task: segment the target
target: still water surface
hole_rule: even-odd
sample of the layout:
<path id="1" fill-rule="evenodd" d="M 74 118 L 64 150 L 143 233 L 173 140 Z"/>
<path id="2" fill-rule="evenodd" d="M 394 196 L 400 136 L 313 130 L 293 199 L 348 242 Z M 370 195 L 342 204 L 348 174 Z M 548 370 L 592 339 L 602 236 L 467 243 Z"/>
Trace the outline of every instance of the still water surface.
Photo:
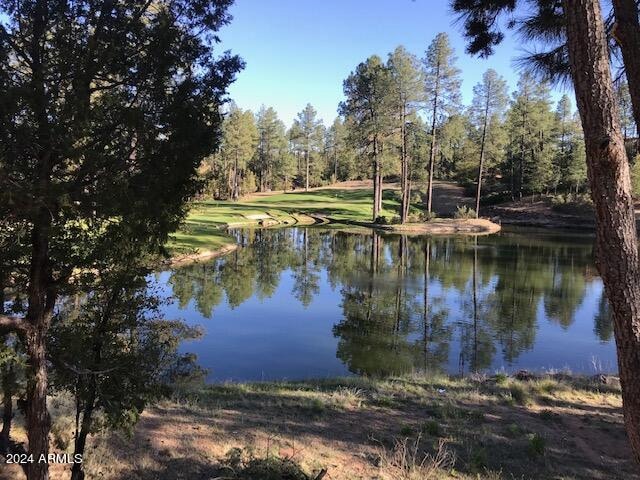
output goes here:
<path id="1" fill-rule="evenodd" d="M 174 298 L 165 313 L 204 327 L 205 337 L 181 347 L 198 355 L 200 365 L 209 370 L 209 381 L 297 379 L 355 374 L 388 375 L 419 371 L 445 370 L 451 373 L 525 369 L 566 369 L 586 373 L 616 370 L 611 321 L 602 285 L 593 264 L 593 238 L 583 235 L 521 231 L 482 237 L 432 238 L 310 228 L 235 231 L 241 249 L 222 258 L 158 274 L 157 283 Z"/>

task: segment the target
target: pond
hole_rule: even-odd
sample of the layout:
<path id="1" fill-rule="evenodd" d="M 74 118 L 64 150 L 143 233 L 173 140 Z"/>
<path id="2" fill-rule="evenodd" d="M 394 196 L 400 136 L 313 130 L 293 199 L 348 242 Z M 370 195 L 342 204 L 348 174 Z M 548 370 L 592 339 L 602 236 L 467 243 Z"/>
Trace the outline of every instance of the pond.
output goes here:
<path id="1" fill-rule="evenodd" d="M 319 378 L 354 374 L 380 376 L 417 372 L 445 371 L 451 373 L 568 369 L 577 374 L 617 371 L 611 319 L 601 283 L 593 263 L 593 238 L 587 235 L 517 231 L 478 237 L 437 237 L 385 235 L 375 232 L 309 228 L 238 230 L 233 232 L 242 248 L 224 257 L 158 274 L 155 281 L 174 299 L 164 313 L 202 327 L 206 335 L 181 347 L 198 355 L 200 365 L 209 370 L 209 382 Z"/>

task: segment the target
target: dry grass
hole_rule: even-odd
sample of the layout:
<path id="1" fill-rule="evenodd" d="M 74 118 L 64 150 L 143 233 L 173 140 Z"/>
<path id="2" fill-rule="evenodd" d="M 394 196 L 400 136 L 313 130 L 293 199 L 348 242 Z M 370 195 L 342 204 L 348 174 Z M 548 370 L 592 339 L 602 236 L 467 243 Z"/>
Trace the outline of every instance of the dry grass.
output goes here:
<path id="1" fill-rule="evenodd" d="M 452 473 L 455 462 L 455 455 L 447 446 L 445 440 L 439 440 L 436 453 L 430 454 L 423 450 L 421 443 L 422 437 L 419 433 L 416 439 L 404 438 L 396 440 L 392 449 L 380 448 L 378 451 L 382 473 L 382 477 L 391 480 L 428 480 L 440 478 L 444 475 Z"/>
<path id="2" fill-rule="evenodd" d="M 601 479 L 640 479 L 630 455 L 623 426 L 619 386 L 589 378 L 552 376 L 524 381 L 499 376 L 464 378 L 414 376 L 381 380 L 354 378 L 315 381 L 213 385 L 178 395 L 146 411 L 132 436 L 110 433 L 97 434 L 91 439 L 86 464 L 87 478 L 123 480 L 234 479 L 312 479 L 325 468 L 331 480 L 383 479 L 398 480 L 455 478 L 460 479 L 580 478 Z M 64 399 L 53 403 L 59 416 L 51 442 L 56 450 L 65 443 Z M 55 467 L 51 475 L 54 480 L 68 478 L 68 467 Z M 20 480 L 20 472 L 0 470 L 1 480 Z"/>

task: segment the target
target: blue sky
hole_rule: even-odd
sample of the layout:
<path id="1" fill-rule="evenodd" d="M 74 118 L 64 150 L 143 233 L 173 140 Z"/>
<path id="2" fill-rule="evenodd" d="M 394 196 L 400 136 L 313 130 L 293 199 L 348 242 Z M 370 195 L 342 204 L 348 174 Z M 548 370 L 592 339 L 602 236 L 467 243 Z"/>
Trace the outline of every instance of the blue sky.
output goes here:
<path id="1" fill-rule="evenodd" d="M 449 9 L 448 0 L 237 0 L 230 10 L 235 20 L 221 31 L 222 49 L 229 49 L 243 57 L 247 64 L 230 90 L 231 96 L 241 108 L 256 110 L 263 104 L 274 107 L 285 124 L 290 125 L 297 112 L 310 102 L 328 125 L 335 117 L 338 103 L 342 98 L 342 82 L 357 64 L 375 53 L 385 58 L 396 46 L 403 45 L 420 58 L 436 34 L 443 31 L 449 33 L 458 58 L 463 80 L 462 90 L 464 103 L 470 103 L 473 88 L 487 68 L 493 68 L 506 78 L 511 88 L 515 87 L 518 75 L 513 69 L 513 58 L 522 53 L 518 42 L 509 35 L 491 58 L 484 60 L 467 55 L 461 31 Z"/>

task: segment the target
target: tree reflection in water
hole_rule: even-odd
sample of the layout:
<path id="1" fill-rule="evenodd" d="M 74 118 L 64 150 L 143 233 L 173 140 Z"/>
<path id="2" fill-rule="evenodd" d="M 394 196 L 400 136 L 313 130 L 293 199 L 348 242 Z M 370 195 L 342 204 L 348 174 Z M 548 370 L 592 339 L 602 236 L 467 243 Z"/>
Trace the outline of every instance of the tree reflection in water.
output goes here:
<path id="1" fill-rule="evenodd" d="M 314 228 L 235 230 L 240 250 L 209 263 L 183 267 L 172 271 L 169 282 L 180 306 L 186 308 L 191 302 L 202 316 L 215 318 L 215 308 L 225 300 L 232 309 L 251 298 L 269 299 L 276 293 L 287 272 L 291 286 L 290 297 L 312 312 L 314 299 L 325 285 L 339 292 L 342 315 L 334 320 L 332 331 L 337 340 L 337 356 L 352 373 L 382 376 L 409 372 L 445 369 L 463 373 L 486 370 L 497 364 L 512 365 L 524 353 L 534 349 L 540 328 L 568 330 L 576 320 L 576 311 L 584 305 L 589 288 L 601 282 L 593 273 L 591 239 L 583 235 L 568 239 L 559 236 L 511 233 L 482 237 L 435 237 L 391 235 L 368 231 L 344 231 Z M 590 288 L 600 296 L 588 312 L 595 341 L 611 341 L 611 330 L 606 301 L 600 288 Z M 451 359 L 454 350 L 458 358 Z"/>

